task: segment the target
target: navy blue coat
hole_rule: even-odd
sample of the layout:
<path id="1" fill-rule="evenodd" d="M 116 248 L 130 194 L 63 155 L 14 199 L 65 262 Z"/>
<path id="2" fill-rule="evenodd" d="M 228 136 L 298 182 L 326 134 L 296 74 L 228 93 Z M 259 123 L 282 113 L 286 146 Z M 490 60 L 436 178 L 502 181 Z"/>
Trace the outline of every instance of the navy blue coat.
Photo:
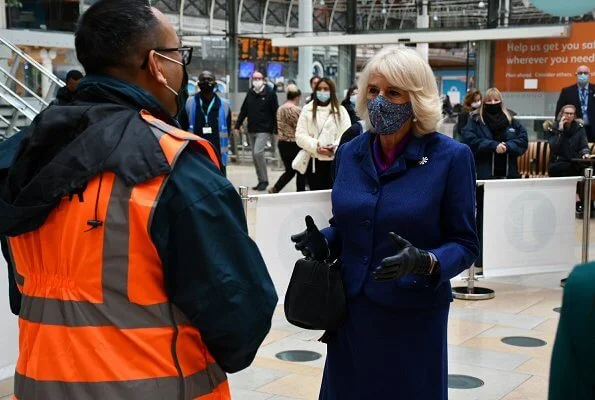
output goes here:
<path id="1" fill-rule="evenodd" d="M 467 144 L 471 149 L 474 155 L 477 172 L 477 179 L 493 179 L 492 170 L 493 156 L 500 141 L 496 140 L 487 125 L 479 119 L 479 114 L 473 113 L 463 131 L 463 143 Z M 508 166 L 508 173 L 507 178 L 519 178 L 517 159 L 520 155 L 524 154 L 528 147 L 528 138 L 526 128 L 518 121 L 514 119 L 505 132 L 505 143 L 507 148 Z"/>
<path id="2" fill-rule="evenodd" d="M 339 148 L 332 195 L 333 217 L 330 227 L 323 230 L 334 254 L 339 255 L 343 265 L 343 279 L 348 297 L 353 298 L 362 292 L 374 302 L 393 307 L 435 307 L 447 304 L 453 300 L 449 280 L 470 266 L 480 253 L 475 221 L 475 170 L 472 155 L 468 147 L 438 133 L 413 138 L 403 153 L 388 170 L 379 176 L 373 161 L 372 148 L 373 134 L 365 132 Z M 371 274 L 383 258 L 396 254 L 388 233 L 392 231 L 410 241 L 414 246 L 430 251 L 436 255 L 442 272 L 438 277 L 410 276 L 388 283 L 375 281 Z"/>

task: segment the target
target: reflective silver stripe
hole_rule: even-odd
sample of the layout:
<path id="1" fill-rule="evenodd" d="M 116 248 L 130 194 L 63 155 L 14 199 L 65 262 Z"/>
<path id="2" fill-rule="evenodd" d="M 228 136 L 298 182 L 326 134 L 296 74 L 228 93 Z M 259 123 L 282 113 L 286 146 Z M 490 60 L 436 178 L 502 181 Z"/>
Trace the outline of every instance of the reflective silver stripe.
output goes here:
<path id="1" fill-rule="evenodd" d="M 32 379 L 17 373 L 14 381 L 15 395 L 22 400 L 105 400 L 109 399 L 136 400 L 169 400 L 179 398 L 179 377 L 175 376 L 170 377 L 122 381 L 98 382 L 77 382 L 43 381 Z M 227 379 L 225 375 L 216 364 L 209 364 L 206 369 L 185 378 L 186 392 L 186 400 L 191 400 L 210 393 L 218 386 Z"/>
<path id="2" fill-rule="evenodd" d="M 169 316 L 169 303 L 163 303 L 146 306 L 138 305 L 133 303 L 120 301 L 110 301 L 103 304 L 97 304 L 84 301 L 67 301 L 54 299 L 34 297 L 23 295 L 22 299 L 20 317 L 30 322 L 73 327 L 94 326 L 92 327 L 113 326 L 123 329 L 162 327 L 168 327 L 172 326 Z M 187 321 L 184 315 L 174 306 L 177 321 Z"/>
<path id="3" fill-rule="evenodd" d="M 55 299 L 35 297 L 23 295 L 20 317 L 30 322 L 73 327 L 90 326 L 114 326 L 121 329 L 159 327 L 167 327 L 172 325 L 167 302 L 151 305 L 141 305 L 130 302 L 128 298 L 129 228 L 129 203 L 133 187 L 127 187 L 119 178 L 115 177 L 109 201 L 106 219 L 104 223 L 103 264 L 102 276 L 103 302 L 98 304 L 85 301 L 67 301 Z M 188 321 L 184 314 L 180 312 L 177 307 L 173 307 L 177 320 L 184 324 Z"/>

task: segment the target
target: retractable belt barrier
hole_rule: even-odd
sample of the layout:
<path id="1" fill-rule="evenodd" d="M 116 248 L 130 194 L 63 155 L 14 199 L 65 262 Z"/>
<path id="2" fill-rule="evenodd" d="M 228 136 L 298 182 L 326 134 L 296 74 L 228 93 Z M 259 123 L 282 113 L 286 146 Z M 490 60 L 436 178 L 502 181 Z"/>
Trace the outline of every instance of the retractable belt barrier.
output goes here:
<path id="1" fill-rule="evenodd" d="M 569 271 L 578 261 L 576 237 L 575 204 L 576 183 L 584 178 L 578 177 L 496 180 L 477 181 L 478 186 L 484 186 L 483 259 L 483 277 L 508 276 L 549 272 Z M 302 256 L 290 241 L 289 236 L 305 229 L 304 217 L 310 214 L 320 228 L 327 226 L 332 214 L 330 196 L 331 190 L 291 193 L 249 195 L 247 187 L 239 187 L 249 225 L 250 232 L 260 249 L 282 302 L 296 260 Z M 478 278 L 473 266 L 461 278 L 467 280 L 467 286 L 454 289 L 453 294 L 456 298 L 475 300 L 495 297 L 493 290 L 480 288 L 476 284 Z M 585 212 L 582 247 L 582 262 L 588 261 L 589 215 L 585 206 Z M 585 172 L 585 205 L 590 199 L 590 189 L 592 182 L 592 168 Z"/>

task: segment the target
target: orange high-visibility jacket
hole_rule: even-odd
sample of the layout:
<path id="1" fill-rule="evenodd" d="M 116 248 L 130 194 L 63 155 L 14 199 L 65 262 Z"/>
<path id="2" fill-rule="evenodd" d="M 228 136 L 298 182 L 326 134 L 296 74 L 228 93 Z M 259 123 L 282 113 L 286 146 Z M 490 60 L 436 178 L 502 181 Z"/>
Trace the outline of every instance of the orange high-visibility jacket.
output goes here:
<path id="1" fill-rule="evenodd" d="M 168 299 L 165 288 L 162 265 L 150 236 L 152 216 L 168 177 L 164 174 L 129 188 L 113 172 L 105 171 L 89 181 L 84 192 L 85 202 L 65 197 L 39 229 L 9 239 L 17 284 L 23 296 L 20 317 L 19 357 L 15 377 L 15 399 L 76 400 L 96 399 L 107 400 L 199 399 L 204 400 L 228 400 L 230 396 L 226 375 L 217 364 L 202 341 L 200 333 Z M 158 139 L 163 152 L 172 170 L 180 153 L 189 145 L 206 154 L 219 166 L 215 151 L 208 141 L 168 125 L 143 111 L 142 116 Z M 89 226 L 88 220 L 100 223 Z"/>

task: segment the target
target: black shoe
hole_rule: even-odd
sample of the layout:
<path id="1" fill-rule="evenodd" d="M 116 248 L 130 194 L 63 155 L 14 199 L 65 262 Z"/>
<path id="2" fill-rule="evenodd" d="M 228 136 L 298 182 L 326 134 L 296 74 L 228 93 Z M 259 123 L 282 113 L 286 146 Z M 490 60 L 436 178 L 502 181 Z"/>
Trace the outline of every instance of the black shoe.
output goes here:
<path id="1" fill-rule="evenodd" d="M 258 191 L 265 191 L 267 189 L 268 183 L 269 182 L 261 182 L 256 186 L 252 188 L 253 190 Z"/>

